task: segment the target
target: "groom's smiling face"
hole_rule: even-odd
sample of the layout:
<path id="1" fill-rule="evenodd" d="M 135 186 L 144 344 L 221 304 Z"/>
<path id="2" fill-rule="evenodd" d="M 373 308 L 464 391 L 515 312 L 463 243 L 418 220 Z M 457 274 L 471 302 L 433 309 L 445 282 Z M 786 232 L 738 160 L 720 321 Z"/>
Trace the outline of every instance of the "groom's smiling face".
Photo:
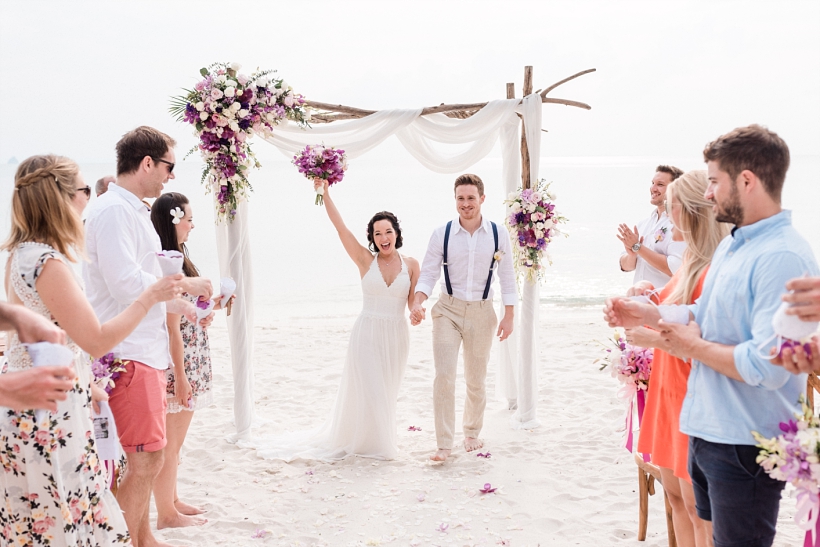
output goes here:
<path id="1" fill-rule="evenodd" d="M 469 184 L 462 184 L 456 187 L 455 195 L 457 210 L 461 219 L 466 220 L 472 220 L 481 216 L 481 204 L 484 202 L 485 196 L 479 194 L 479 190 L 475 185 Z"/>

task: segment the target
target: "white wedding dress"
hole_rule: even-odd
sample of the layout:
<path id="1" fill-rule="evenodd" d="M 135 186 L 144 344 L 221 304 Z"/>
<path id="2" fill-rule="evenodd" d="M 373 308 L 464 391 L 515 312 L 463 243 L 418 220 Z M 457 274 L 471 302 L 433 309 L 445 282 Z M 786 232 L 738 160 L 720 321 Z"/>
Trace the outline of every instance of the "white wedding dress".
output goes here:
<path id="1" fill-rule="evenodd" d="M 406 264 L 402 259 L 401 271 L 390 286 L 386 285 L 375 258 L 362 280 L 363 308 L 353 327 L 339 389 L 332 414 L 321 428 L 308 431 L 287 433 L 270 438 L 240 442 L 241 445 L 254 447 L 261 458 L 289 461 L 300 459 L 334 461 L 353 455 L 381 459 L 394 459 L 397 454 L 396 408 L 398 391 L 406 366 L 409 348 L 409 329 L 405 313 L 411 283 Z"/>

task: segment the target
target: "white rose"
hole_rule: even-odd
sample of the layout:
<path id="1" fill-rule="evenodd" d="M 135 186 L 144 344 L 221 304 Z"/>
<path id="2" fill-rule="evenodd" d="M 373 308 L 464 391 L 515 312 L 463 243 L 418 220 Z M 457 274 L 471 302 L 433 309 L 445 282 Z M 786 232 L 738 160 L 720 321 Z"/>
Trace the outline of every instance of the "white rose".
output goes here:
<path id="1" fill-rule="evenodd" d="M 256 85 L 262 87 L 266 87 L 268 84 L 269 80 L 267 76 L 262 76 L 256 79 Z"/>
<path id="2" fill-rule="evenodd" d="M 554 223 L 550 218 L 543 223 L 545 229 L 549 229 L 553 228 L 554 224 Z"/>
<path id="3" fill-rule="evenodd" d="M 290 88 L 289 84 L 286 81 L 282 80 L 280 86 L 281 89 L 285 91 L 289 90 Z"/>
<path id="4" fill-rule="evenodd" d="M 535 212 L 536 208 L 536 205 L 532 203 L 527 203 L 526 206 L 526 212 L 531 213 Z"/>
<path id="5" fill-rule="evenodd" d="M 199 116 L 202 121 L 208 120 L 207 119 L 209 115 L 208 114 L 208 113 L 203 111 L 204 112 L 200 112 Z"/>
<path id="6" fill-rule="evenodd" d="M 219 75 L 218 77 L 217 75 L 216 81 L 223 84 L 227 81 L 227 77 L 224 75 Z"/>
<path id="7" fill-rule="evenodd" d="M 536 230 L 543 231 L 545 228 L 545 226 L 543 222 L 539 222 L 535 223 Z"/>
<path id="8" fill-rule="evenodd" d="M 201 112 L 204 110 L 205 106 L 203 102 L 202 101 L 195 103 L 195 107 L 197 111 Z"/>
<path id="9" fill-rule="evenodd" d="M 230 105 L 229 109 L 235 112 L 236 111 L 238 111 L 241 107 L 241 103 L 237 102 L 235 102 Z"/>
<path id="10" fill-rule="evenodd" d="M 227 97 L 234 97 L 236 91 L 235 87 L 229 86 L 227 87 L 226 87 L 224 91 L 224 95 Z"/>
<path id="11" fill-rule="evenodd" d="M 536 201 L 540 201 L 541 199 L 541 194 L 538 192 L 533 192 L 532 197 L 533 200 Z"/>
<path id="12" fill-rule="evenodd" d="M 294 103 L 294 99 L 292 94 L 290 93 L 289 93 L 284 97 L 283 102 L 287 107 L 292 107 Z"/>
<path id="13" fill-rule="evenodd" d="M 273 123 L 274 123 L 278 120 L 277 119 L 276 115 L 271 112 L 271 113 L 266 114 L 266 118 L 268 122 Z"/>
<path id="14" fill-rule="evenodd" d="M 234 87 L 238 85 L 236 81 L 232 79 L 228 79 L 226 82 L 226 86 L 232 86 Z"/>
<path id="15" fill-rule="evenodd" d="M 237 122 L 235 121 L 231 121 L 229 125 L 232 131 L 233 130 L 235 132 L 239 131 L 239 126 Z"/>
<path id="16" fill-rule="evenodd" d="M 517 213 L 521 211 L 522 208 L 520 203 L 518 202 L 514 202 L 511 206 L 511 210 L 513 213 Z"/>
<path id="17" fill-rule="evenodd" d="M 230 67 L 233 71 L 238 72 L 241 68 L 242 65 L 234 62 L 230 64 Z"/>
<path id="18" fill-rule="evenodd" d="M 249 111 L 244 109 L 242 109 L 238 111 L 237 116 L 239 118 L 244 118 L 249 115 Z"/>

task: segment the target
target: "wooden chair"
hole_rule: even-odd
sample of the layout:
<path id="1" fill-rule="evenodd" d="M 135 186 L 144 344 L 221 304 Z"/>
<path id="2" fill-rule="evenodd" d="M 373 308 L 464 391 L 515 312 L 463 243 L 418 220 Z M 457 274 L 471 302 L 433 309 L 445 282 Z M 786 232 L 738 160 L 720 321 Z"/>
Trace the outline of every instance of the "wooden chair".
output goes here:
<path id="1" fill-rule="evenodd" d="M 644 462 L 642 455 L 636 452 L 634 456 L 638 469 L 639 493 L 639 517 L 638 540 L 645 541 L 647 533 L 648 521 L 648 497 L 655 494 L 655 488 L 654 484 L 656 480 L 662 484 L 661 473 L 659 467 L 649 462 Z M 669 547 L 677 547 L 672 516 L 672 509 L 665 490 L 664 495 L 668 541 Z"/>
<path id="2" fill-rule="evenodd" d="M 808 406 L 814 409 L 814 392 L 816 391 L 820 393 L 820 378 L 818 378 L 817 374 L 812 372 L 808 375 L 807 384 L 807 397 L 806 397 Z"/>

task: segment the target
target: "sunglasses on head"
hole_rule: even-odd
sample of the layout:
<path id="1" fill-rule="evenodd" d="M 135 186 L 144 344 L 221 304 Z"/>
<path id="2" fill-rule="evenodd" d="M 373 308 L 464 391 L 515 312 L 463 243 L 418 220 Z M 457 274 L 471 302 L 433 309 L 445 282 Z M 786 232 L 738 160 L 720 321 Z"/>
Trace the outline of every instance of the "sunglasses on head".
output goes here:
<path id="1" fill-rule="evenodd" d="M 175 163 L 170 162 L 166 160 L 159 158 L 152 157 L 153 160 L 157 162 L 165 163 L 169 166 L 168 170 L 169 174 L 173 172 L 175 165 Z"/>

